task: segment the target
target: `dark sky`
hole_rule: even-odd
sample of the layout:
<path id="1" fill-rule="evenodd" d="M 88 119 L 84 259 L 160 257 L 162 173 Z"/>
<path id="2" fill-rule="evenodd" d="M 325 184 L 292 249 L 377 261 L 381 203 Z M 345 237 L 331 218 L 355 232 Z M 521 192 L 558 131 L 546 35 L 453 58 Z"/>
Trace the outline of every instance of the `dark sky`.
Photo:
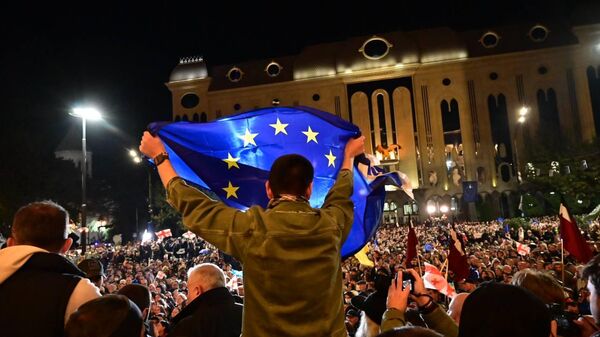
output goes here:
<path id="1" fill-rule="evenodd" d="M 567 20 L 575 4 L 575 0 L 491 1 L 470 0 L 464 1 L 402 1 L 334 2 L 322 0 L 318 2 L 294 1 L 295 9 L 286 8 L 287 1 L 272 3 L 249 1 L 239 4 L 221 0 L 219 5 L 207 6 L 208 1 L 163 1 L 133 2 L 81 1 L 71 4 L 56 1 L 40 3 L 0 4 L 0 37 L 0 129 L 3 145 L 14 146 L 15 133 L 26 132 L 36 151 L 53 151 L 69 128 L 79 122 L 67 114 L 74 105 L 90 102 L 100 107 L 106 116 L 106 122 L 89 126 L 88 146 L 97 153 L 98 175 L 109 177 L 125 158 L 124 148 L 137 144 L 141 132 L 150 121 L 170 119 L 170 94 L 164 84 L 181 56 L 203 55 L 209 64 L 222 64 L 249 59 L 294 54 L 308 44 L 338 40 L 351 36 L 438 26 L 451 26 L 459 29 L 478 28 L 514 22 L 528 22 L 550 17 Z"/>

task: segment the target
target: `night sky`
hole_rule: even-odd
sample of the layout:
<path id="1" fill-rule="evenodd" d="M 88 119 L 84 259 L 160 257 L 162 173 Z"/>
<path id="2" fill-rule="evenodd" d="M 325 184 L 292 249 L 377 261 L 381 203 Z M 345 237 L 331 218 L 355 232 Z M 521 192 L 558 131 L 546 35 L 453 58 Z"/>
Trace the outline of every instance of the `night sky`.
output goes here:
<path id="1" fill-rule="evenodd" d="M 125 149 L 138 143 L 141 132 L 150 121 L 170 119 L 171 107 L 170 94 L 164 83 L 181 56 L 203 55 L 209 66 L 259 58 L 295 54 L 308 44 L 340 40 L 353 35 L 367 35 L 390 31 L 442 26 L 451 26 L 457 29 L 482 28 L 495 25 L 551 18 L 568 22 L 576 1 L 541 0 L 529 1 L 470 1 L 418 1 L 409 5 L 404 1 L 380 1 L 375 9 L 363 8 L 368 2 L 339 2 L 338 7 L 325 1 L 315 2 L 302 1 L 294 2 L 298 9 L 291 10 L 285 7 L 286 2 L 268 3 L 251 1 L 240 4 L 224 1 L 227 5 L 206 7 L 206 1 L 185 2 L 181 1 L 134 2 L 122 1 L 118 3 L 82 1 L 68 5 L 57 1 L 40 5 L 31 3 L 16 5 L 2 4 L 0 10 L 0 78 L 2 82 L 0 93 L 0 129 L 4 154 L 0 164 L 0 186 L 10 183 L 12 171 L 19 170 L 20 165 L 40 165 L 33 159 L 52 153 L 70 127 L 77 126 L 78 120 L 68 115 L 69 110 L 78 104 L 92 103 L 98 106 L 106 116 L 106 122 L 89 125 L 88 145 L 94 154 L 95 179 L 106 179 L 107 184 L 113 184 L 129 174 L 144 177 L 126 156 Z M 28 195 L 19 197 L 26 200 L 53 195 Z"/>

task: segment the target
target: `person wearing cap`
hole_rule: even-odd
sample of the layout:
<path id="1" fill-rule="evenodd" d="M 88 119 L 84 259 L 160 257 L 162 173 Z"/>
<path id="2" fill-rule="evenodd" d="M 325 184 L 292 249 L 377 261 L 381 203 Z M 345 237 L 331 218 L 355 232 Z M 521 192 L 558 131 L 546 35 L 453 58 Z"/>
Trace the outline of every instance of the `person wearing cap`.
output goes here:
<path id="1" fill-rule="evenodd" d="M 0 317 L 1 335 L 14 337 L 47 336 L 64 336 L 64 327 L 72 313 L 83 304 L 101 296 L 99 291 L 72 262 L 64 256 L 72 244 L 72 239 L 67 237 L 69 218 L 67 211 L 59 205 L 50 201 L 30 203 L 19 209 L 15 215 L 7 248 L 0 250 Z"/>
<path id="2" fill-rule="evenodd" d="M 104 268 L 101 262 L 97 259 L 89 258 L 91 259 L 84 259 L 78 264 L 78 268 L 82 270 L 85 274 L 88 279 L 98 288 L 102 290 L 103 289 L 104 279 L 105 279 Z"/>
<path id="3" fill-rule="evenodd" d="M 360 312 L 355 309 L 351 308 L 347 310 L 346 315 L 346 322 L 345 322 L 348 333 L 350 337 L 354 337 L 358 328 L 358 326 L 360 322 Z"/>

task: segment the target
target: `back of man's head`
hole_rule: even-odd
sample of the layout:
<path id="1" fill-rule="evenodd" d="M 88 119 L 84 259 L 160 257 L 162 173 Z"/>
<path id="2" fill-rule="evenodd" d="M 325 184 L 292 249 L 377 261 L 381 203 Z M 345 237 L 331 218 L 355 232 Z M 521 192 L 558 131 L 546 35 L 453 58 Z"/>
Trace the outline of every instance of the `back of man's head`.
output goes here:
<path id="1" fill-rule="evenodd" d="M 125 296 L 137 305 L 140 310 L 143 314 L 145 321 L 148 317 L 151 300 L 151 294 L 148 288 L 145 286 L 137 284 L 129 284 L 124 287 L 118 291 L 118 294 Z"/>
<path id="2" fill-rule="evenodd" d="M 378 335 L 376 337 L 443 337 L 442 335 L 432 330 L 426 328 L 413 326 L 404 326 L 404 327 L 392 329 Z"/>
<path id="3" fill-rule="evenodd" d="M 11 236 L 13 241 L 13 245 L 29 245 L 38 247 L 55 253 L 59 252 L 63 247 L 68 236 L 68 230 L 69 216 L 67 211 L 61 206 L 51 201 L 42 201 L 40 202 L 34 202 L 20 208 L 15 215 L 13 220 Z"/>
<path id="4" fill-rule="evenodd" d="M 301 155 L 295 154 L 291 154 L 278 157 L 271 167 L 268 180 L 273 196 L 277 197 L 283 194 L 289 194 L 299 196 L 304 196 L 312 181 L 313 181 L 314 169 L 310 161 Z"/>
<path id="5" fill-rule="evenodd" d="M 225 277 L 223 272 L 217 265 L 210 263 L 204 263 L 193 267 L 188 272 L 188 279 L 187 283 L 188 287 L 188 300 L 191 302 L 199 295 L 210 290 L 221 287 L 225 287 Z"/>
<path id="6" fill-rule="evenodd" d="M 540 298 L 545 304 L 562 303 L 565 298 L 563 290 L 561 286 L 555 278 L 548 274 L 530 269 L 524 269 L 514 274 L 511 284 L 527 289 Z"/>
<path id="7" fill-rule="evenodd" d="M 123 295 L 107 295 L 88 302 L 81 306 L 70 317 L 65 327 L 65 337 L 139 337 L 142 332 L 142 320 L 141 313 L 137 306 Z"/>

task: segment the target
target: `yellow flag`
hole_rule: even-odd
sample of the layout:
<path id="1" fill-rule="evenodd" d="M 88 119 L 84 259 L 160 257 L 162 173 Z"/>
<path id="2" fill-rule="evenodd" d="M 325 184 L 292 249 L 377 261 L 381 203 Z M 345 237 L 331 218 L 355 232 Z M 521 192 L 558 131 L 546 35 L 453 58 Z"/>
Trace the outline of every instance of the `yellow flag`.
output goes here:
<path id="1" fill-rule="evenodd" d="M 367 253 L 369 249 L 367 244 L 361 250 L 354 255 L 356 259 L 357 258 L 361 265 L 362 265 L 370 267 L 374 267 L 374 263 L 368 258 Z"/>

